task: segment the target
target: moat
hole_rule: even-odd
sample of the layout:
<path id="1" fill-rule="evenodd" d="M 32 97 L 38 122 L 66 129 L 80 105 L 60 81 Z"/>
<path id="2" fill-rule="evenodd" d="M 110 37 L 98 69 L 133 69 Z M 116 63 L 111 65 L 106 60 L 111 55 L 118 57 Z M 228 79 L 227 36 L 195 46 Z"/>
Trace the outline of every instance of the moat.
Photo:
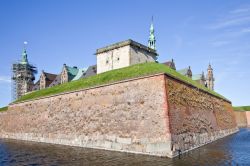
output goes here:
<path id="1" fill-rule="evenodd" d="M 56 166 L 67 165 L 121 165 L 119 166 L 128 165 L 139 165 L 143 166 L 147 165 L 151 166 L 152 165 L 162 166 L 169 165 L 250 165 L 250 128 L 241 128 L 239 132 L 225 138 L 219 140 L 207 145 L 184 154 L 173 159 L 131 154 L 125 153 L 107 151 L 73 147 L 40 143 L 21 141 L 2 139 L 0 139 L 0 165 L 6 166 L 25 165 L 52 165 Z"/>

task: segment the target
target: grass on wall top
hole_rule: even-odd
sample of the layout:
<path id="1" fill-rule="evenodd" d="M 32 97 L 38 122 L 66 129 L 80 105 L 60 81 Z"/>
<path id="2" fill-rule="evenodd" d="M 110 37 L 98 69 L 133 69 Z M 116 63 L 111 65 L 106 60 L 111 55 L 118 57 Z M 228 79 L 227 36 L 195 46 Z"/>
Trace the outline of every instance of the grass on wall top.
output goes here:
<path id="1" fill-rule="evenodd" d="M 145 63 L 141 64 L 138 64 L 131 66 L 123 68 L 105 72 L 97 75 L 86 78 L 83 78 L 78 80 L 48 88 L 33 92 L 23 96 L 16 101 L 14 103 L 33 99 L 65 92 L 73 91 L 91 87 L 110 83 L 137 77 L 143 76 L 160 73 L 165 73 L 185 82 L 191 84 L 199 89 L 202 89 L 207 92 L 216 96 L 227 100 L 226 98 L 219 94 L 211 90 L 210 90 L 202 85 L 183 75 L 182 75 L 169 67 L 165 65 L 157 63 Z"/>
<path id="2" fill-rule="evenodd" d="M 7 105 L 6 107 L 4 107 L 0 108 L 0 112 L 7 111 L 8 109 Z"/>
<path id="3" fill-rule="evenodd" d="M 236 106 L 238 107 L 233 107 L 235 111 L 250 111 L 250 106 Z"/>

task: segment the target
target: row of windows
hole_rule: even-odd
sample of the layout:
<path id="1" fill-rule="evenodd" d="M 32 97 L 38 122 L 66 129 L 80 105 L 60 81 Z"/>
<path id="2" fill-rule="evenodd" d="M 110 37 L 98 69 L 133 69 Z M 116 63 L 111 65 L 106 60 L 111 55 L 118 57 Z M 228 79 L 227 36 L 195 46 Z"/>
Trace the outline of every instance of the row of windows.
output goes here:
<path id="1" fill-rule="evenodd" d="M 106 59 L 106 64 L 109 64 L 109 59 Z M 117 56 L 116 61 L 120 61 L 120 58 L 118 57 Z"/>

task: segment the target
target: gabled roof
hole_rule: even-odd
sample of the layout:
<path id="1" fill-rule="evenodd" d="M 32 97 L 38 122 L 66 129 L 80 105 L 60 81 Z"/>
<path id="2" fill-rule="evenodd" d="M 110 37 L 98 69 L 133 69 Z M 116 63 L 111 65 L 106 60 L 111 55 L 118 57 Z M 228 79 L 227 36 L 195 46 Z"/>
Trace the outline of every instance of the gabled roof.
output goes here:
<path id="1" fill-rule="evenodd" d="M 179 72 L 179 73 L 183 75 L 187 75 L 188 71 L 189 68 L 185 68 L 177 71 Z"/>
<path id="2" fill-rule="evenodd" d="M 81 78 L 85 78 L 91 76 L 96 75 L 97 71 L 97 65 L 91 65 L 93 66 L 89 66 L 85 73 L 83 74 Z"/>
<path id="3" fill-rule="evenodd" d="M 87 68 L 82 68 L 84 69 L 79 69 L 77 74 L 72 80 L 72 81 L 80 79 L 84 74 L 86 72 Z"/>
<path id="4" fill-rule="evenodd" d="M 187 76 L 191 78 L 192 77 L 192 73 L 190 65 L 188 68 L 185 68 L 177 71 L 181 74 Z"/>
<path id="5" fill-rule="evenodd" d="M 68 78 L 70 82 L 77 74 L 79 70 L 77 67 L 69 67 L 71 66 L 64 65 L 68 73 Z"/>
<path id="6" fill-rule="evenodd" d="M 170 61 L 166 61 L 168 62 L 161 63 L 166 65 L 169 66 L 173 63 Z"/>
<path id="7" fill-rule="evenodd" d="M 79 69 L 76 67 L 72 67 L 66 66 L 66 68 L 69 74 L 76 75 L 77 75 Z"/>
<path id="8" fill-rule="evenodd" d="M 45 76 L 47 82 L 48 81 L 53 81 L 56 77 L 58 75 L 54 74 L 45 72 L 43 72 Z"/>
<path id="9" fill-rule="evenodd" d="M 192 76 L 192 80 L 201 80 L 202 76 L 202 74 L 197 74 Z"/>
<path id="10" fill-rule="evenodd" d="M 175 64 L 173 58 L 172 60 L 162 63 L 163 64 L 170 67 L 171 68 L 175 70 L 176 70 Z"/>
<path id="11" fill-rule="evenodd" d="M 38 80 L 34 85 L 32 89 L 32 91 L 35 91 L 40 89 L 40 80 Z"/>
<path id="12" fill-rule="evenodd" d="M 57 75 L 55 79 L 53 81 L 49 86 L 50 87 L 58 85 L 61 83 L 61 74 L 60 74 L 58 75 Z"/>

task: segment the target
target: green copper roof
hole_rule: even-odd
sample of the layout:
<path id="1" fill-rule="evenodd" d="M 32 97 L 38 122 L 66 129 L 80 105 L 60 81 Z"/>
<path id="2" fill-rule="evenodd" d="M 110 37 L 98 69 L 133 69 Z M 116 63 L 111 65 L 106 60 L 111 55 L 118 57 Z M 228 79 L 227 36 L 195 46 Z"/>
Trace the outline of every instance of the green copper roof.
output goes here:
<path id="1" fill-rule="evenodd" d="M 68 73 L 72 74 L 73 75 L 77 75 L 79 69 L 72 67 L 67 66 L 67 69 Z"/>
<path id="2" fill-rule="evenodd" d="M 202 74 L 197 74 L 192 76 L 192 80 L 200 80 L 202 78 Z"/>
<path id="3" fill-rule="evenodd" d="M 148 43 L 148 47 L 152 49 L 156 50 L 156 41 L 154 33 L 153 19 L 152 17 L 152 21 L 150 27 L 150 33 Z"/>
<path id="4" fill-rule="evenodd" d="M 26 49 L 24 49 L 22 53 L 22 58 L 20 62 L 22 64 L 28 64 L 28 61 Z"/>
<path id="5" fill-rule="evenodd" d="M 183 75 L 186 75 L 188 71 L 188 68 L 183 68 L 185 69 L 178 70 L 179 73 Z"/>
<path id="6" fill-rule="evenodd" d="M 79 69 L 77 74 L 72 80 L 72 81 L 77 80 L 81 78 L 84 72 L 86 72 L 87 68 L 82 68 L 84 69 Z"/>
<path id="7" fill-rule="evenodd" d="M 66 70 L 67 70 L 69 77 L 70 82 L 77 74 L 79 69 L 75 67 L 72 67 L 66 66 Z"/>

